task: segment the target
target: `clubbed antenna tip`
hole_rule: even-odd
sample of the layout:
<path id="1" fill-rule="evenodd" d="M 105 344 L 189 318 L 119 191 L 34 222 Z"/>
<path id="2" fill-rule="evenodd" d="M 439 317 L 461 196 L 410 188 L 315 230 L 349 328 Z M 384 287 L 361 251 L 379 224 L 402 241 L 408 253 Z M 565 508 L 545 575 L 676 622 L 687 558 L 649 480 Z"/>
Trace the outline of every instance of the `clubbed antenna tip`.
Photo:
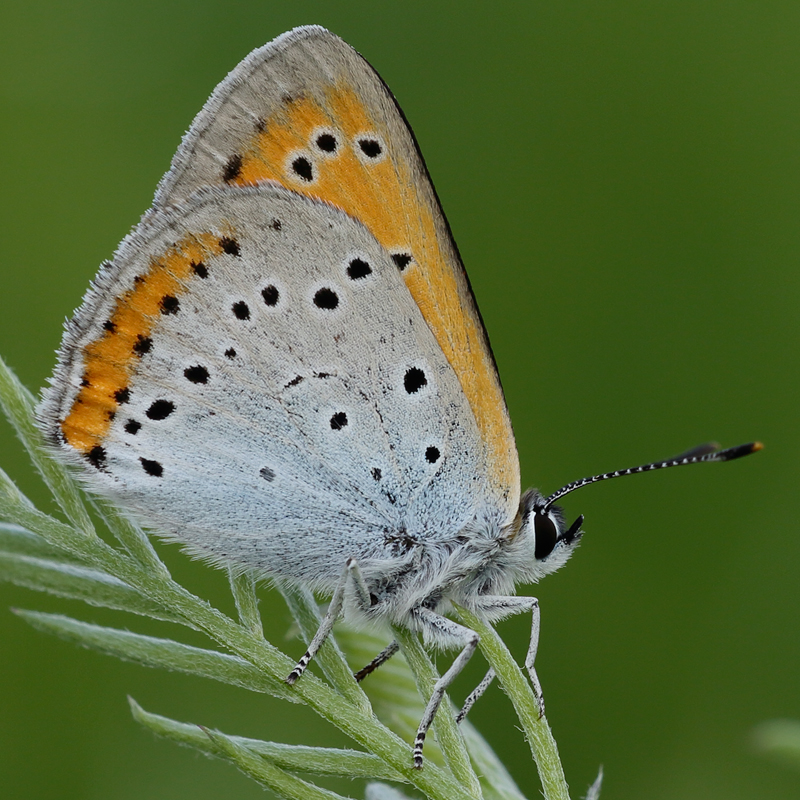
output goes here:
<path id="1" fill-rule="evenodd" d="M 722 462 L 734 460 L 745 456 L 763 449 L 763 443 L 756 441 L 728 448 L 723 450 L 717 443 L 709 443 L 700 445 L 672 458 L 631 468 L 604 473 L 574 481 L 563 487 L 545 499 L 541 506 L 541 511 L 546 511 L 558 500 L 567 494 L 583 486 L 613 478 L 671 467 L 707 462 Z"/>

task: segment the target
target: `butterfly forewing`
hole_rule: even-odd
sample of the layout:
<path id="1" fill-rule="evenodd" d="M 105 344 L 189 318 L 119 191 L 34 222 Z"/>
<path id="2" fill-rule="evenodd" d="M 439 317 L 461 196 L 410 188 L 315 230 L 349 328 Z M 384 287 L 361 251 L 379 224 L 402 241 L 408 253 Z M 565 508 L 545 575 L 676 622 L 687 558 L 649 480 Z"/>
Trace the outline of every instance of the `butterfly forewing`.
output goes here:
<path id="1" fill-rule="evenodd" d="M 460 259 L 412 133 L 389 90 L 369 64 L 345 42 L 322 28 L 311 26 L 294 30 L 252 53 L 219 85 L 187 134 L 156 196 L 157 207 L 181 202 L 202 186 L 251 184 L 266 180 L 276 181 L 291 190 L 332 203 L 364 223 L 390 255 L 462 387 L 478 426 L 485 451 L 482 469 L 488 479 L 490 497 L 505 524 L 515 515 L 519 497 L 519 465 L 510 422 L 489 344 Z"/>

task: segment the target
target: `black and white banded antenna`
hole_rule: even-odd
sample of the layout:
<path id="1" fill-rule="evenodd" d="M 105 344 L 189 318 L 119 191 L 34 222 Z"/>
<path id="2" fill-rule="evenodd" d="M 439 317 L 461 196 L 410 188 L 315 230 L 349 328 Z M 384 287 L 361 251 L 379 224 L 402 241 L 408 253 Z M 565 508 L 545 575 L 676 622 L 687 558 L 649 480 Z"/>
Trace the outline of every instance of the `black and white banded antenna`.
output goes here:
<path id="1" fill-rule="evenodd" d="M 763 444 L 759 442 L 753 442 L 721 450 L 718 443 L 709 443 L 700 445 L 672 458 L 626 469 L 603 473 L 571 482 L 538 503 L 535 510 L 539 514 L 546 514 L 553 504 L 561 498 L 577 489 L 590 484 L 614 478 L 678 466 L 709 462 L 722 462 L 734 460 L 758 451 L 763 448 Z"/>

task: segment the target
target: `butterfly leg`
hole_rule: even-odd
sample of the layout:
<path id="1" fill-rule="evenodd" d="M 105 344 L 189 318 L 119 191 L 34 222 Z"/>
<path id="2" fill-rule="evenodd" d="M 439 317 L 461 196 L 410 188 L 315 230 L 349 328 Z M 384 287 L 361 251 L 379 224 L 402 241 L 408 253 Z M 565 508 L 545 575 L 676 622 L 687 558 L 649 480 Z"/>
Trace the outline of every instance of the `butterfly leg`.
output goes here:
<path id="1" fill-rule="evenodd" d="M 354 674 L 356 681 L 360 682 L 366 677 L 381 666 L 399 651 L 399 644 L 394 640 L 385 648 L 371 661 Z"/>
<path id="2" fill-rule="evenodd" d="M 475 703 L 484 693 L 494 680 L 495 676 L 494 668 L 490 668 L 482 680 L 468 696 L 465 701 L 461 709 L 456 716 L 456 722 L 459 723 L 465 718 Z"/>
<path id="3" fill-rule="evenodd" d="M 461 651 L 449 668 L 436 683 L 423 715 L 415 738 L 413 752 L 414 768 L 421 769 L 423 765 L 423 747 L 426 736 L 444 696 L 445 692 L 467 663 L 477 648 L 479 637 L 475 631 L 446 618 L 424 607 L 414 609 L 414 615 L 423 628 L 427 628 L 435 639 L 449 641 L 462 647 Z"/>
<path id="4" fill-rule="evenodd" d="M 521 613 L 530 610 L 532 618 L 531 635 L 528 649 L 525 660 L 525 666 L 530 678 L 540 718 L 544 713 L 544 704 L 541 686 L 534 668 L 534 664 L 538 647 L 540 623 L 540 616 L 538 599 L 530 597 L 508 596 L 487 596 L 482 598 L 480 608 L 481 612 Z M 474 704 L 482 695 L 492 682 L 495 676 L 494 670 L 490 669 L 475 689 L 468 696 L 456 718 L 459 723 L 465 718 Z"/>
<path id="5" fill-rule="evenodd" d="M 335 623 L 342 615 L 346 590 L 349 586 L 353 587 L 356 601 L 359 606 L 368 609 L 370 605 L 369 591 L 364 581 L 357 563 L 355 559 L 349 558 L 334 592 L 326 614 L 306 652 L 286 679 L 287 684 L 292 685 L 301 677 L 310 662 L 331 633 Z"/>

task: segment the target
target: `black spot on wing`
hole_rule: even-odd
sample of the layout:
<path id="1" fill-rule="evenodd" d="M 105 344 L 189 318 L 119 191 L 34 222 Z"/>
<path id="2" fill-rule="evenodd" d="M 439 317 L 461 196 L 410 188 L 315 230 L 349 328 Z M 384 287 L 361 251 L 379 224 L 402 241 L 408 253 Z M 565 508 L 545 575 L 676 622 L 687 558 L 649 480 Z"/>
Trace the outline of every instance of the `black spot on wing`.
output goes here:
<path id="1" fill-rule="evenodd" d="M 232 306 L 232 310 L 237 319 L 242 320 L 250 320 L 250 311 L 248 306 L 246 302 L 242 301 L 236 301 Z"/>
<path id="2" fill-rule="evenodd" d="M 92 466 L 99 470 L 105 469 L 106 464 L 106 449 L 99 445 L 95 445 L 86 455 L 87 459 Z"/>
<path id="3" fill-rule="evenodd" d="M 312 163 L 309 159 L 303 156 L 297 156 L 292 162 L 291 166 L 294 173 L 305 182 L 311 182 L 314 176 Z"/>
<path id="4" fill-rule="evenodd" d="M 327 153 L 331 153 L 335 152 L 338 146 L 338 143 L 335 136 L 329 133 L 323 133 L 318 135 L 315 141 L 316 144 L 319 149 Z"/>
<path id="5" fill-rule="evenodd" d="M 368 262 L 360 258 L 353 258 L 349 263 L 346 271 L 348 276 L 352 280 L 359 280 L 365 278 L 373 272 Z"/>
<path id="6" fill-rule="evenodd" d="M 148 418 L 155 421 L 160 421 L 165 419 L 172 414 L 175 409 L 175 406 L 172 402 L 165 399 L 158 399 L 152 403 L 145 413 Z"/>
<path id="7" fill-rule="evenodd" d="M 338 295 L 331 289 L 326 287 L 320 289 L 315 293 L 313 303 L 319 308 L 325 310 L 332 310 L 336 309 L 339 303 Z"/>
<path id="8" fill-rule="evenodd" d="M 348 419 L 346 413 L 340 411 L 333 414 L 330 420 L 330 425 L 331 429 L 337 431 L 342 429 L 348 425 Z"/>
<path id="9" fill-rule="evenodd" d="M 412 260 L 412 256 L 407 253 L 395 253 L 391 255 L 392 260 L 401 272 L 405 270 Z"/>
<path id="10" fill-rule="evenodd" d="M 375 159 L 379 157 L 383 151 L 380 143 L 375 139 L 366 137 L 358 140 L 358 145 L 362 152 L 370 159 Z"/>
<path id="11" fill-rule="evenodd" d="M 139 458 L 140 462 L 145 472 L 149 475 L 155 477 L 161 477 L 163 474 L 163 467 L 159 462 L 141 457 Z"/>
<path id="12" fill-rule="evenodd" d="M 235 256 L 240 256 L 240 247 L 238 242 L 234 238 L 228 237 L 223 237 L 219 240 L 219 244 L 224 253 Z"/>
<path id="13" fill-rule="evenodd" d="M 137 339 L 133 346 L 133 352 L 140 356 L 150 352 L 152 348 L 152 339 L 142 334 L 138 334 Z"/>
<path id="14" fill-rule="evenodd" d="M 261 292 L 264 303 L 268 306 L 273 307 L 277 304 L 280 297 L 280 291 L 273 285 L 268 285 Z"/>
<path id="15" fill-rule="evenodd" d="M 201 365 L 197 365 L 186 368 L 184 371 L 184 376 L 191 382 L 197 384 L 206 384 L 209 379 L 209 373 L 207 368 Z"/>
<path id="16" fill-rule="evenodd" d="M 124 430 L 131 435 L 136 435 L 141 428 L 142 427 L 141 423 L 132 419 L 128 419 L 124 426 Z"/>
<path id="17" fill-rule="evenodd" d="M 225 183 L 229 183 L 235 180 L 240 175 L 243 162 L 242 156 L 239 154 L 232 154 L 224 166 L 222 176 Z"/>
<path id="18" fill-rule="evenodd" d="M 413 366 L 412 368 L 408 369 L 404 377 L 404 385 L 405 391 L 409 394 L 414 394 L 427 385 L 427 378 L 423 370 Z"/>
<path id="19" fill-rule="evenodd" d="M 161 298 L 159 305 L 161 313 L 165 315 L 177 314 L 180 306 L 178 298 L 172 295 L 166 295 Z"/>

